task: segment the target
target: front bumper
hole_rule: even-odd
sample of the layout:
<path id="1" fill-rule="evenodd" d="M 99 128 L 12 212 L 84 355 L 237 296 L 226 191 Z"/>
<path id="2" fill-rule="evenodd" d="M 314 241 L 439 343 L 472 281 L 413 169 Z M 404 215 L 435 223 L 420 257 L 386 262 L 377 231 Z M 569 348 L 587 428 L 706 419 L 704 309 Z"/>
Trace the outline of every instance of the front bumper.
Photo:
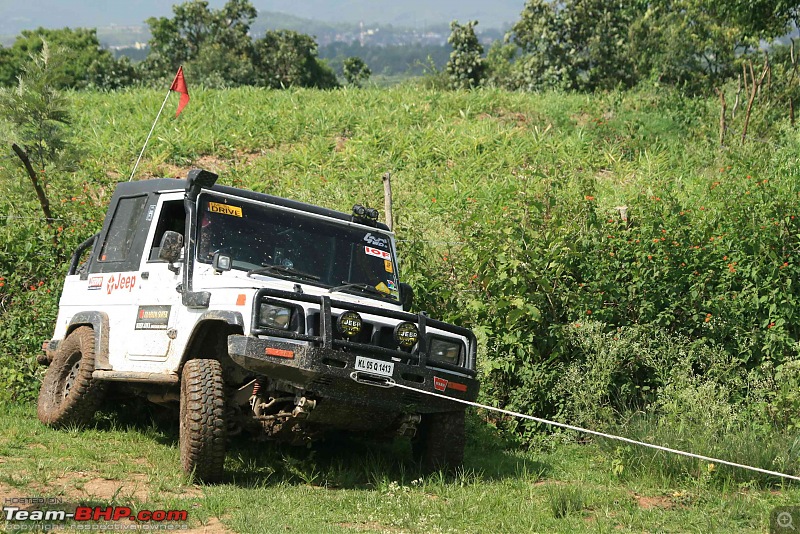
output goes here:
<path id="1" fill-rule="evenodd" d="M 242 335 L 230 335 L 228 339 L 228 353 L 236 363 L 252 372 L 288 382 L 323 398 L 328 398 L 366 406 L 376 409 L 400 412 L 429 413 L 452 411 L 463 408 L 463 404 L 421 393 L 430 392 L 461 400 L 473 401 L 477 398 L 479 387 L 478 380 L 456 372 L 383 358 L 379 359 L 391 363 L 394 367 L 391 378 L 356 370 L 355 366 L 357 355 L 376 359 L 373 354 L 309 345 L 301 345 Z M 416 389 L 420 393 L 390 386 L 392 381 Z"/>

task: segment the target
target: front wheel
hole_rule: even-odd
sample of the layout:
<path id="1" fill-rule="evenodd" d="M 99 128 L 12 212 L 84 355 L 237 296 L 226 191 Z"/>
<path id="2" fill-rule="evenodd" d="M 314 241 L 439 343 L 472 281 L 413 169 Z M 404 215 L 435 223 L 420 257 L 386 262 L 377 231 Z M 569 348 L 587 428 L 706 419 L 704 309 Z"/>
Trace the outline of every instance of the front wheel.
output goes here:
<path id="1" fill-rule="evenodd" d="M 81 426 L 89 423 L 102 400 L 104 384 L 92 378 L 95 364 L 95 339 L 94 332 L 90 327 L 82 326 L 70 333 L 60 346 L 56 355 L 47 370 L 38 396 L 37 415 L 41 422 L 50 426 L 59 428 L 72 425 Z"/>
<path id="2" fill-rule="evenodd" d="M 225 396 L 222 369 L 219 361 L 208 359 L 196 359 L 186 362 L 183 369 L 180 392 L 180 429 L 179 436 L 181 461 L 184 471 L 202 481 L 214 483 L 223 477 L 226 441 Z"/>
<path id="3" fill-rule="evenodd" d="M 460 410 L 453 412 L 424 414 L 418 428 L 417 435 L 412 442 L 412 450 L 416 461 L 420 462 L 423 472 L 429 473 L 439 470 L 451 472 L 461 466 L 463 462 L 465 439 L 465 410 Z"/>

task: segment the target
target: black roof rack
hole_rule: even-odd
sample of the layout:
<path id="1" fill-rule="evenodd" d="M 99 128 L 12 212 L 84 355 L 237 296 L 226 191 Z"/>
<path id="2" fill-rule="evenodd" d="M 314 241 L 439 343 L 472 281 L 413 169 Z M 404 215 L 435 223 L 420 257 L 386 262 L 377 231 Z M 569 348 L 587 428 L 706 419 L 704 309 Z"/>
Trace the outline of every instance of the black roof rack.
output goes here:
<path id="1" fill-rule="evenodd" d="M 302 202 L 244 189 L 216 184 L 209 190 L 247 199 L 297 210 L 349 222 L 352 221 L 352 214 L 342 212 Z M 186 186 L 186 179 L 157 178 L 130 182 L 119 182 L 114 193 L 115 197 L 136 195 L 146 193 L 158 193 L 184 191 Z M 388 225 L 379 221 L 377 227 L 385 231 L 389 231 Z"/>

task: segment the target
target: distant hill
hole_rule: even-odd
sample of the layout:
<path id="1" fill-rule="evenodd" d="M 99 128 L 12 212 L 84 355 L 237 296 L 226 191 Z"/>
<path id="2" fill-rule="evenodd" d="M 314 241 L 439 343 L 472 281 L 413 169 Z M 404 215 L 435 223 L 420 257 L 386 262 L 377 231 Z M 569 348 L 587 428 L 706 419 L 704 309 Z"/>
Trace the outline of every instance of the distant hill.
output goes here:
<path id="1" fill-rule="evenodd" d="M 400 1 L 374 0 L 253 0 L 253 4 L 260 10 L 285 13 L 305 18 L 330 22 L 356 22 L 388 24 L 422 30 L 429 25 L 449 24 L 451 20 L 457 19 L 462 22 L 475 19 L 480 21 L 480 26 L 487 28 L 499 27 L 517 20 L 525 4 L 525 0 L 494 0 L 490 2 L 483 0 L 408 0 Z"/>
<path id="2" fill-rule="evenodd" d="M 342 23 L 389 24 L 423 31 L 432 26 L 445 25 L 455 18 L 461 22 L 477 18 L 482 29 L 496 28 L 517 20 L 526 0 L 495 0 L 491 3 L 484 0 L 407 0 L 400 2 L 393 0 L 251 0 L 259 11 L 276 12 L 324 23 Z M 101 0 L 29 0 L 22 2 L 15 0 L 0 0 L 0 35 L 13 36 L 25 29 L 71 27 L 142 26 L 147 18 L 154 16 L 167 16 L 171 14 L 171 3 L 160 0 L 131 0 L 126 2 Z M 209 5 L 215 9 L 225 4 L 224 0 L 209 0 Z"/>

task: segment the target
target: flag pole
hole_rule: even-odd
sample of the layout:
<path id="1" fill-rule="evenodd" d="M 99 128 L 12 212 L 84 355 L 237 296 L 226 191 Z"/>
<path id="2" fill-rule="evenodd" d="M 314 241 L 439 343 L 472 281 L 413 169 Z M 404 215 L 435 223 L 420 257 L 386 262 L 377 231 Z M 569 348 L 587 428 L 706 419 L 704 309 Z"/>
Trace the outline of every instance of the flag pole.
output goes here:
<path id="1" fill-rule="evenodd" d="M 155 119 L 148 135 L 145 141 L 141 151 L 134 166 L 128 181 L 131 181 L 139 164 L 144 152 L 158 120 L 161 114 L 172 91 L 172 87 L 174 87 L 175 82 L 174 80 L 167 93 L 159 111 Z M 178 74 L 175 75 L 175 81 L 178 77 Z"/>

